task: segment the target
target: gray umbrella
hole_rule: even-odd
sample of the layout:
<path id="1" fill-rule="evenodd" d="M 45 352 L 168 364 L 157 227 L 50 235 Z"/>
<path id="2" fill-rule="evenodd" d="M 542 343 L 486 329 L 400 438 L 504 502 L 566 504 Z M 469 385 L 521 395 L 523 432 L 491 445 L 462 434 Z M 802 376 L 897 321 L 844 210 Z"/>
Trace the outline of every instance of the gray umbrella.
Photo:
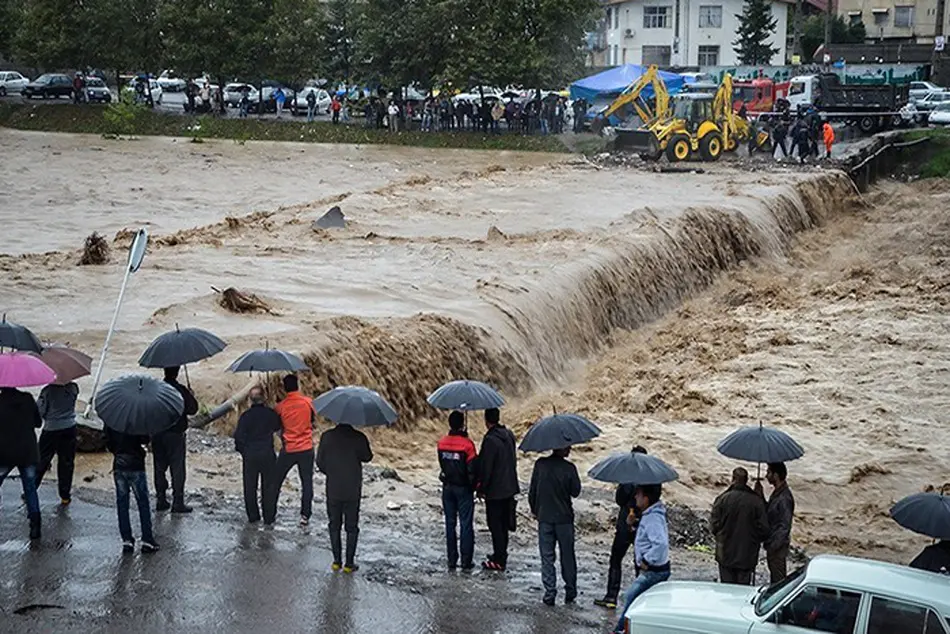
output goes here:
<path id="1" fill-rule="evenodd" d="M 945 496 L 939 493 L 919 493 L 904 498 L 894 505 L 890 512 L 891 517 L 901 526 L 915 532 L 937 539 L 950 540 L 950 496 Z"/>
<path id="2" fill-rule="evenodd" d="M 396 420 L 398 415 L 392 406 L 377 392 L 361 386 L 341 386 L 324 393 L 313 400 L 313 407 L 320 415 L 336 423 L 357 426 L 387 426 L 393 424 Z"/>
<path id="3" fill-rule="evenodd" d="M 184 411 L 184 401 L 177 389 L 167 383 L 145 375 L 127 375 L 108 382 L 95 395 L 95 406 L 96 412 L 105 425 L 118 432 L 135 435 L 154 435 L 167 430 L 177 421 Z"/>
<path id="4" fill-rule="evenodd" d="M 601 430 L 587 419 L 575 414 L 555 414 L 539 421 L 532 425 L 524 437 L 519 447 L 524 452 L 542 452 L 559 449 L 586 442 L 600 435 Z"/>
<path id="5" fill-rule="evenodd" d="M 478 381 L 468 380 L 458 380 L 446 384 L 440 387 L 427 397 L 427 402 L 434 407 L 444 410 L 475 411 L 501 407 L 505 402 L 499 393 L 487 384 Z"/>
<path id="6" fill-rule="evenodd" d="M 262 350 L 256 350 L 246 353 L 233 362 L 227 369 L 232 372 L 286 372 L 309 371 L 310 369 L 300 358 L 290 353 L 274 349 L 266 349 Z"/>
<path id="7" fill-rule="evenodd" d="M 160 336 L 151 343 L 139 359 L 139 366 L 153 368 L 162 368 L 180 366 L 200 361 L 209 358 L 222 351 L 227 344 L 211 332 L 196 328 L 187 328 L 181 331 L 176 324 L 176 329 Z"/>
<path id="8" fill-rule="evenodd" d="M 678 475 L 674 469 L 655 456 L 633 452 L 624 452 L 613 454 L 602 460 L 589 470 L 588 475 L 593 478 L 600 481 L 624 484 L 651 485 L 674 481 L 678 479 Z"/>
<path id="9" fill-rule="evenodd" d="M 0 323 L 0 348 L 7 348 L 27 352 L 42 353 L 43 347 L 38 338 L 27 328 L 21 325 L 6 320 L 6 315 L 4 314 Z"/>
<path id="10" fill-rule="evenodd" d="M 758 463 L 786 462 L 800 458 L 805 454 L 803 448 L 786 433 L 770 427 L 763 427 L 760 422 L 759 426 L 744 427 L 730 434 L 718 444 L 717 449 L 721 454 L 734 459 Z"/>

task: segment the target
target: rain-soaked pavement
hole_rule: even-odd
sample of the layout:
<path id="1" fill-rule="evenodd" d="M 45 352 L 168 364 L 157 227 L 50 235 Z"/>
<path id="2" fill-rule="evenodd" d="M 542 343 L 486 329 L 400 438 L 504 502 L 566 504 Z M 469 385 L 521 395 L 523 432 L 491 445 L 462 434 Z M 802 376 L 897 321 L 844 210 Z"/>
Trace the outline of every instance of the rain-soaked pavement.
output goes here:
<path id="1" fill-rule="evenodd" d="M 388 538 L 382 527 L 364 528 L 361 543 L 364 568 L 353 576 L 331 572 L 322 517 L 318 511 L 308 532 L 291 525 L 292 514 L 284 512 L 276 530 L 250 527 L 241 521 L 240 508 L 204 507 L 189 516 L 152 515 L 162 551 L 152 555 L 122 555 L 113 505 L 105 494 L 82 488 L 70 507 L 59 508 L 54 485 L 42 487 L 43 539 L 31 547 L 18 479 L 11 478 L 3 485 L 0 524 L 0 632 L 35 633 L 104 632 L 304 632 L 497 633 L 604 632 L 610 617 L 588 605 L 545 607 L 539 601 L 540 596 L 522 582 L 518 591 L 509 591 L 510 580 L 489 573 L 453 574 L 425 565 L 407 574 L 374 574 L 387 563 L 368 555 L 374 544 L 405 540 L 396 530 Z M 132 524 L 138 535 L 137 517 L 133 503 Z"/>

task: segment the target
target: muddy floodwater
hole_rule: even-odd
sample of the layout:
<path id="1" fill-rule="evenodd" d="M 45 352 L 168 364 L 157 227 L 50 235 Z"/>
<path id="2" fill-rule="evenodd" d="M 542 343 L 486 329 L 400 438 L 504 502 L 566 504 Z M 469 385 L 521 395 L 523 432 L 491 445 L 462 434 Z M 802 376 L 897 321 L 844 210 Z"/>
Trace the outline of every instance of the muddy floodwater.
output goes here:
<path id="1" fill-rule="evenodd" d="M 737 169 L 724 162 L 699 173 L 660 173 L 598 166 L 571 156 L 387 148 L 142 139 L 121 141 L 1 130 L 0 307 L 47 339 L 99 352 L 112 314 L 131 231 L 146 226 L 153 235 L 144 266 L 131 280 L 104 376 L 128 373 L 151 338 L 178 325 L 210 328 L 230 343 L 224 354 L 188 369 L 201 403 L 213 407 L 247 382 L 223 371 L 240 353 L 266 344 L 300 353 L 314 371 L 304 377 L 305 390 L 316 393 L 336 384 L 358 383 L 381 390 L 403 415 L 398 429 L 371 433 L 379 466 L 395 467 L 404 482 L 371 485 L 365 505 L 418 538 L 437 541 L 427 555 L 438 562 L 440 514 L 434 444 L 443 427 L 423 399 L 443 381 L 466 376 L 495 383 L 510 400 L 505 419 L 518 433 L 552 409 L 580 412 L 599 423 L 605 434 L 573 455 L 583 471 L 605 454 L 639 442 L 675 466 L 682 479 L 666 489 L 670 501 L 704 514 L 736 464 L 715 453 L 716 442 L 738 426 L 762 422 L 788 431 L 806 448 L 806 456 L 788 467 L 798 509 L 792 540 L 809 555 L 832 551 L 906 562 L 925 543 L 888 520 L 887 509 L 901 496 L 950 483 L 950 448 L 945 425 L 950 358 L 948 223 L 943 214 L 950 192 L 944 183 L 884 184 L 862 198 L 843 174 L 823 170 Z M 238 493 L 240 466 L 223 439 L 234 419 L 212 424 L 205 441 L 191 440 L 189 490 Z M 600 591 L 613 514 L 608 488 L 585 479 L 578 520 L 591 596 Z M 110 239 L 114 257 L 105 265 L 77 266 L 83 240 L 95 230 Z M 78 463 L 91 488 L 109 487 L 107 459 L 87 455 Z M 260 299 L 258 311 L 239 313 L 221 306 L 221 290 L 231 287 Z M 535 574 L 533 533 L 528 529 L 514 540 L 523 574 Z M 336 204 L 347 218 L 344 229 L 314 229 L 311 223 Z M 697 577 L 711 574 L 711 556 L 677 551 Z M 522 456 L 519 467 L 526 481 L 534 457 Z M 527 575 L 520 587 L 530 597 L 535 578 Z"/>

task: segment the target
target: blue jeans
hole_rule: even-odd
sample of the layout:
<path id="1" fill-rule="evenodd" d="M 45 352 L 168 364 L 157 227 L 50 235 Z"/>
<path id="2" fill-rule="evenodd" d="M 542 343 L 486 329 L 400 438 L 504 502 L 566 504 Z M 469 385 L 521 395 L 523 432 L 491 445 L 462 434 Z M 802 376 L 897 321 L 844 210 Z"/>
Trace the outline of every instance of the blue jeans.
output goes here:
<path id="1" fill-rule="evenodd" d="M 0 466 L 0 486 L 13 469 L 16 467 L 20 475 L 21 483 L 26 502 L 28 515 L 39 515 L 40 511 L 36 481 L 37 467 L 34 465 L 20 467 Z"/>
<path id="2" fill-rule="evenodd" d="M 460 524 L 461 542 L 461 563 L 463 567 L 469 567 L 473 564 L 474 550 L 474 506 L 473 493 L 471 488 L 448 484 L 444 484 L 442 494 L 445 523 L 448 563 L 450 567 L 455 567 L 459 559 L 459 542 L 456 531 L 456 521 Z"/>
<path id="3" fill-rule="evenodd" d="M 549 128 L 548 121 L 546 118 L 541 118 L 540 122 L 541 126 L 541 134 L 546 136 L 549 132 Z"/>
<path id="4" fill-rule="evenodd" d="M 574 547 L 575 543 L 574 523 L 562 523 L 558 524 L 538 522 L 539 548 L 541 560 L 541 573 L 545 599 L 554 600 L 556 596 L 555 544 L 560 552 L 561 573 L 564 584 L 566 598 L 572 600 L 577 594 L 576 588 L 577 580 L 577 567 Z"/>
<path id="5" fill-rule="evenodd" d="M 314 120 L 315 112 L 316 108 L 315 105 L 313 106 L 308 105 L 307 116 L 307 121 L 309 122 L 313 122 Z"/>
<path id="6" fill-rule="evenodd" d="M 113 472 L 116 491 L 117 512 L 120 534 L 123 542 L 134 542 L 130 520 L 130 491 L 134 495 L 139 512 L 142 542 L 154 542 L 149 502 L 148 486 L 145 471 L 124 471 L 118 470 Z"/>
<path id="7" fill-rule="evenodd" d="M 637 598 L 642 594 L 654 586 L 669 579 L 670 575 L 670 571 L 660 572 L 643 571 L 640 575 L 629 587 L 624 594 L 623 608 L 620 613 L 620 617 L 614 632 L 624 632 L 624 624 L 626 612 Z"/>

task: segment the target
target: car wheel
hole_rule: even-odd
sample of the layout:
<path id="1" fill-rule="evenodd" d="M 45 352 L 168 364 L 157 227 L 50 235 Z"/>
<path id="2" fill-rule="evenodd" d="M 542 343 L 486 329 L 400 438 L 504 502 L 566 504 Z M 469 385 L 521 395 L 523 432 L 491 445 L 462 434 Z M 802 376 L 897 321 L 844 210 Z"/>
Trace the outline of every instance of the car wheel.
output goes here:
<path id="1" fill-rule="evenodd" d="M 0 96 L 5 97 L 7 96 L 7 90 L 5 86 L 0 86 Z"/>
<path id="2" fill-rule="evenodd" d="M 869 134 L 875 131 L 877 127 L 877 123 L 874 117 L 869 116 L 865 116 L 860 119 L 859 123 L 859 127 L 864 134 Z"/>

